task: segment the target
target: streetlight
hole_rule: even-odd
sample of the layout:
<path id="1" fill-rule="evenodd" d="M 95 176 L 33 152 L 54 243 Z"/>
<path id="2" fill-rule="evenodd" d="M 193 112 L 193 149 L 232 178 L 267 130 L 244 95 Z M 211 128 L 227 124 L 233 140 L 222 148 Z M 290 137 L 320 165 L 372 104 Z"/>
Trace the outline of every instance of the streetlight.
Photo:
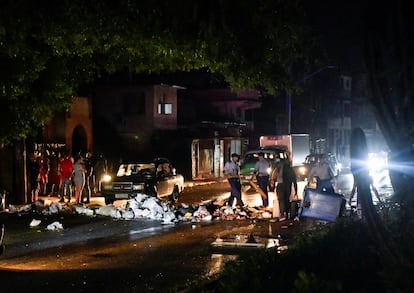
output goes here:
<path id="1" fill-rule="evenodd" d="M 325 66 L 321 67 L 315 71 L 307 75 L 301 79 L 296 81 L 295 84 L 299 84 L 304 82 L 309 79 L 310 79 L 314 76 L 327 69 L 336 69 L 337 67 L 338 66 L 334 66 L 328 65 L 329 66 Z M 288 90 L 287 93 L 287 104 L 288 110 L 287 108 L 288 114 L 288 134 L 291 134 L 291 124 L 292 104 L 292 96 L 290 90 Z"/>

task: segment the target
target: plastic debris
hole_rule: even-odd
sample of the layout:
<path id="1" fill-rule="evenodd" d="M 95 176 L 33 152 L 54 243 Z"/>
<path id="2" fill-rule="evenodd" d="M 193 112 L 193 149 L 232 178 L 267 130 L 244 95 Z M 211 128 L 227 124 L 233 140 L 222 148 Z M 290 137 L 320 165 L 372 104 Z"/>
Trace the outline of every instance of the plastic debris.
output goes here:
<path id="1" fill-rule="evenodd" d="M 63 225 L 60 223 L 56 221 L 52 223 L 47 226 L 47 230 L 52 231 L 58 231 L 63 230 Z"/>
<path id="2" fill-rule="evenodd" d="M 30 222 L 29 226 L 31 227 L 35 227 L 38 226 L 41 222 L 41 220 L 34 219 Z"/>
<path id="3" fill-rule="evenodd" d="M 49 206 L 49 209 L 50 213 L 54 214 L 59 213 L 62 209 L 62 205 L 60 203 L 56 202 L 52 202 Z"/>
<path id="4" fill-rule="evenodd" d="M 74 208 L 76 212 L 76 213 L 80 214 L 89 215 L 87 216 L 92 216 L 94 215 L 94 211 L 91 209 L 83 207 L 85 206 L 79 205 L 75 205 Z"/>
<path id="5" fill-rule="evenodd" d="M 163 224 L 173 224 L 179 221 L 188 221 L 194 223 L 203 221 L 222 220 L 228 220 L 267 219 L 274 219 L 271 211 L 257 207 L 232 207 L 225 204 L 221 205 L 216 201 L 209 200 L 203 201 L 199 204 L 190 204 L 181 203 L 177 206 L 173 206 L 168 202 L 156 197 L 141 193 L 136 193 L 133 198 L 124 201 L 119 205 L 89 205 L 87 206 L 79 204 L 63 204 L 50 200 L 40 201 L 17 208 L 13 205 L 9 205 L 9 213 L 20 212 L 36 212 L 45 215 L 64 213 L 73 213 L 91 216 L 98 215 L 112 217 L 118 219 L 130 220 L 144 218 L 159 220 Z M 53 225 L 52 230 L 60 229 L 60 226 L 54 227 Z"/>

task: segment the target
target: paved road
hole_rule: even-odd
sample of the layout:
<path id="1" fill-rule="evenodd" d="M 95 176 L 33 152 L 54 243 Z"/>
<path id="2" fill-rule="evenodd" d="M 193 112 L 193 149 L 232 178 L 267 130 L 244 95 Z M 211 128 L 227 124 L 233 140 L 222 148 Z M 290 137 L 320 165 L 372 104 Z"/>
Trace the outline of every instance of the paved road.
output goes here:
<path id="1" fill-rule="evenodd" d="M 193 281 L 216 272 L 233 256 L 212 252 L 210 244 L 218 239 L 226 239 L 236 241 L 251 234 L 259 241 L 282 240 L 287 242 L 312 226 L 310 221 L 295 222 L 291 221 L 279 223 L 268 219 L 254 219 L 239 221 L 213 221 L 196 223 L 184 222 L 177 225 L 163 225 L 158 221 L 140 219 L 127 221 L 114 219 L 109 217 L 91 217 L 71 214 L 50 216 L 43 216 L 41 225 L 33 228 L 28 226 L 35 214 L 9 215 L 3 212 L 0 216 L 6 223 L 6 253 L 0 257 L 0 267 L 2 284 L 10 285 L 14 292 L 28 291 L 24 284 L 30 283 L 30 289 L 40 289 L 44 292 L 56 292 L 57 288 L 64 290 L 68 289 L 80 292 L 102 290 L 106 292 L 162 292 L 174 286 L 184 287 Z M 194 186 L 188 184 L 178 203 L 198 203 L 209 200 L 221 201 L 229 195 L 229 186 L 225 180 Z M 337 186 L 345 195 L 352 186 L 350 175 L 344 174 L 338 180 Z M 244 199 L 251 207 L 261 201 L 258 193 L 243 193 Z M 45 230 L 45 225 L 56 220 L 63 223 L 65 229 L 59 232 Z M 94 197 L 92 204 L 104 204 L 102 198 Z M 270 193 L 271 204 L 275 194 Z"/>

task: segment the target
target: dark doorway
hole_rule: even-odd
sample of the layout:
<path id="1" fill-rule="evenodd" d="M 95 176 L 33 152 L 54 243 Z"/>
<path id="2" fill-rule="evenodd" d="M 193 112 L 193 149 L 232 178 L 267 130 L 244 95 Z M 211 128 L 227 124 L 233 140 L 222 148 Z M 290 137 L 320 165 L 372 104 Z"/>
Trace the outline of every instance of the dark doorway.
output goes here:
<path id="1" fill-rule="evenodd" d="M 84 127 L 80 125 L 79 125 L 75 127 L 75 128 L 72 135 L 72 155 L 75 155 L 80 153 L 85 154 L 87 150 L 87 136 Z"/>

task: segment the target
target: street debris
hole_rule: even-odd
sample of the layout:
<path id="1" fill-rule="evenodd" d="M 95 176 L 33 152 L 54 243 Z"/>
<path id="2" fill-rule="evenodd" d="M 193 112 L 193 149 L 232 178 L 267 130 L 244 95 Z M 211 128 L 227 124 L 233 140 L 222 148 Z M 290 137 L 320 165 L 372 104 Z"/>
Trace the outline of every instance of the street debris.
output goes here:
<path id="1" fill-rule="evenodd" d="M 63 225 L 59 222 L 56 221 L 48 225 L 46 229 L 50 231 L 58 231 L 63 230 Z"/>
<path id="2" fill-rule="evenodd" d="M 47 215 L 60 214 L 64 213 L 71 214 L 77 214 L 89 216 L 105 216 L 117 219 L 129 220 L 145 218 L 148 219 L 158 220 L 165 224 L 174 224 L 181 221 L 196 222 L 202 222 L 216 220 L 226 220 L 230 221 L 235 220 L 258 219 L 273 219 L 272 211 L 257 207 L 231 207 L 222 202 L 208 201 L 204 201 L 197 205 L 189 205 L 184 203 L 174 206 L 169 202 L 160 198 L 140 193 L 133 198 L 122 202 L 118 205 L 111 204 L 106 206 L 98 205 L 90 205 L 62 203 L 48 199 L 44 201 L 38 199 L 36 202 L 18 207 L 10 205 L 8 209 L 8 213 L 27 213 Z M 40 224 L 34 220 L 29 224 L 33 227 Z M 51 229 L 55 230 L 56 227 Z"/>
<path id="3" fill-rule="evenodd" d="M 38 226 L 41 222 L 41 220 L 34 219 L 30 222 L 29 226 L 31 227 L 35 227 Z"/>

